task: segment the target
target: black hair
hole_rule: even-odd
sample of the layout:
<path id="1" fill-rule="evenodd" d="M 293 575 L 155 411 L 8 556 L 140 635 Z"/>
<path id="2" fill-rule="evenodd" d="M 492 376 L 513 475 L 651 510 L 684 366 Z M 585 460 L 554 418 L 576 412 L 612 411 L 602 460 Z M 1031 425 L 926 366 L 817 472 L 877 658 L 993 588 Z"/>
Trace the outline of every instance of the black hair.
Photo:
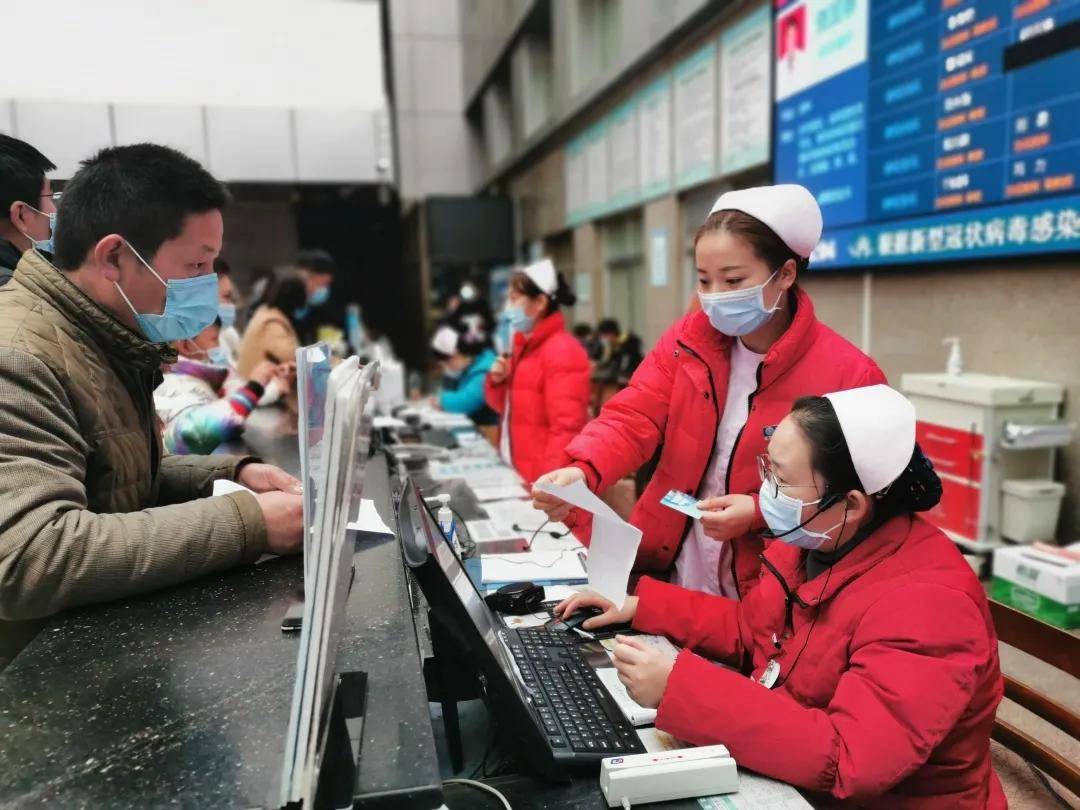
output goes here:
<path id="1" fill-rule="evenodd" d="M 593 333 L 593 329 L 588 323 L 577 323 L 572 327 L 572 332 L 578 339 L 583 339 L 591 337 Z"/>
<path id="2" fill-rule="evenodd" d="M 28 143 L 4 134 L 0 134 L 0 217 L 7 220 L 12 203 L 22 201 L 40 210 L 41 206 L 40 199 L 47 172 L 54 170 L 56 166 L 39 151 Z"/>
<path id="3" fill-rule="evenodd" d="M 494 329 L 494 318 L 487 303 L 481 299 L 464 302 L 446 319 L 445 324 L 455 330 L 458 335 L 457 351 L 462 354 L 473 357 L 492 347 L 492 336 Z"/>
<path id="4" fill-rule="evenodd" d="M 829 497 L 834 503 L 850 490 L 866 492 L 856 472 L 842 429 L 831 402 L 825 397 L 810 396 L 801 398 L 795 402 L 791 412 L 794 421 L 811 445 L 811 467 L 826 480 L 826 490 L 820 508 L 827 508 Z M 916 443 L 908 466 L 889 487 L 872 497 L 874 511 L 870 526 L 872 530 L 898 514 L 928 511 L 939 502 L 942 492 L 941 483 L 931 464 Z"/>
<path id="5" fill-rule="evenodd" d="M 695 247 L 700 239 L 708 233 L 724 231 L 739 237 L 749 244 L 755 254 L 773 271 L 779 270 L 788 260 L 794 260 L 798 276 L 802 274 L 809 268 L 809 259 L 800 257 L 767 225 L 755 217 L 737 210 L 723 209 L 710 214 L 696 232 L 694 238 Z"/>
<path id="6" fill-rule="evenodd" d="M 295 263 L 299 268 L 318 274 L 336 275 L 337 267 L 335 260 L 329 253 L 321 249 L 305 249 L 297 252 Z"/>
<path id="7" fill-rule="evenodd" d="M 295 311 L 304 308 L 307 302 L 307 295 L 306 286 L 298 271 L 289 268 L 277 269 L 270 275 L 265 288 L 256 306 L 268 306 L 282 311 L 295 327 Z"/>
<path id="8" fill-rule="evenodd" d="M 231 276 L 231 266 L 225 259 L 219 256 L 214 259 L 213 266 L 214 272 L 222 276 Z"/>
<path id="9" fill-rule="evenodd" d="M 618 336 L 622 331 L 618 321 L 613 318 L 605 318 L 600 321 L 597 327 L 597 334 L 602 335 L 606 334 Z"/>
<path id="10" fill-rule="evenodd" d="M 81 163 L 81 167 L 66 185 L 58 208 L 55 263 L 62 270 L 74 270 L 82 264 L 88 252 L 101 238 L 114 233 L 124 237 L 149 263 L 164 242 L 180 235 L 188 216 L 224 209 L 228 201 L 227 189 L 196 161 L 169 147 L 145 143 L 104 149 Z"/>
<path id="11" fill-rule="evenodd" d="M 573 306 L 577 301 L 576 296 L 570 288 L 563 274 L 557 272 L 557 287 L 554 293 L 549 294 L 540 289 L 532 279 L 520 270 L 511 275 L 510 288 L 530 298 L 547 297 L 548 301 L 544 311 L 541 317 L 545 317 L 555 312 L 561 306 Z"/>

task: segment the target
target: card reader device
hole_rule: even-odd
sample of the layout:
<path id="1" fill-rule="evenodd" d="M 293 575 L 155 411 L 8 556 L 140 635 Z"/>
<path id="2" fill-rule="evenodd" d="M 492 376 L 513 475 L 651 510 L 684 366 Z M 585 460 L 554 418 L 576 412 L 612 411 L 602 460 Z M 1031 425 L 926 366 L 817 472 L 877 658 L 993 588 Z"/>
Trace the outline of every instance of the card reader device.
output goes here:
<path id="1" fill-rule="evenodd" d="M 739 786 L 737 766 L 724 745 L 709 746 L 605 758 L 601 764 L 600 786 L 609 807 L 630 807 L 653 802 L 708 796 L 736 792 Z"/>

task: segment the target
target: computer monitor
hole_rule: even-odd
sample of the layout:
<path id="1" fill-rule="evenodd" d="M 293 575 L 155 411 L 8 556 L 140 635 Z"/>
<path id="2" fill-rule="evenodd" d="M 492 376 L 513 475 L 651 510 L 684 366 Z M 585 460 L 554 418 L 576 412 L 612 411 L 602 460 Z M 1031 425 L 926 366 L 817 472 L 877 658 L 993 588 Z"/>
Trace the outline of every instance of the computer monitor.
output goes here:
<path id="1" fill-rule="evenodd" d="M 563 765 L 556 761 L 527 695 L 514 673 L 516 666 L 508 649 L 500 639 L 501 625 L 466 572 L 462 563 L 446 539 L 415 485 L 409 480 L 400 502 L 398 519 L 399 535 L 405 560 L 419 584 L 436 620 L 441 624 L 465 656 L 476 663 L 483 676 L 486 696 L 526 763 L 545 778 L 562 781 L 568 778 Z"/>
<path id="2" fill-rule="evenodd" d="M 362 413 L 375 388 L 379 370 L 376 362 L 360 369 L 357 357 L 350 357 L 334 368 L 327 379 L 325 421 L 317 463 L 312 464 L 311 474 L 318 488 L 314 526 L 308 550 L 312 557 L 305 562 L 305 600 L 293 700 L 287 737 L 281 789 L 282 804 L 304 800 L 309 807 L 314 798 L 325 740 L 347 596 L 352 572 L 352 546 L 345 528 L 351 514 L 355 514 L 366 465 L 371 430 Z"/>

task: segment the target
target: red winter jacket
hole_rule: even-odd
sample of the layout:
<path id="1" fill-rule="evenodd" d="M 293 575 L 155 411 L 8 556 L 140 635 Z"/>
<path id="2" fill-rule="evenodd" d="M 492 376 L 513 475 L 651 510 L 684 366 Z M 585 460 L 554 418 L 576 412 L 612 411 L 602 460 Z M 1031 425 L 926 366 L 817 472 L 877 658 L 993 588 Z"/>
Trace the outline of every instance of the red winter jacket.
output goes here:
<path id="1" fill-rule="evenodd" d="M 514 468 L 530 483 L 543 474 L 562 465 L 566 445 L 587 422 L 590 394 L 590 367 L 587 355 L 577 340 L 565 330 L 563 314 L 556 312 L 540 320 L 529 335 L 516 334 L 507 378 L 501 385 L 494 385 L 489 375 L 484 386 L 486 403 L 501 416 L 505 410 L 508 391 L 510 402 L 510 449 Z"/>
<path id="2" fill-rule="evenodd" d="M 628 388 L 613 397 L 567 448 L 569 460 L 584 471 L 590 489 L 600 493 L 647 462 L 660 446 L 659 464 L 630 519 L 644 533 L 634 570 L 665 574 L 671 569 L 690 524 L 688 518 L 660 504 L 660 500 L 670 489 L 698 493 L 716 443 L 720 414 L 727 397 L 732 339 L 713 329 L 705 313 L 698 311 L 683 318 L 668 330 L 632 377 Z M 748 421 L 736 441 L 727 476 L 727 493 L 756 495 L 761 485 L 755 458 L 766 450 L 765 428 L 781 422 L 798 398 L 886 382 L 884 375 L 872 359 L 816 319 L 810 297 L 799 289 L 794 296 L 796 310 L 790 327 L 769 350 L 758 372 L 759 385 L 751 400 Z M 741 595 L 756 583 L 763 542 L 757 534 L 748 534 L 733 541 L 732 570 Z M 578 537 L 588 537 L 587 522 L 577 513 L 571 519 Z M 758 513 L 759 527 L 766 525 Z"/>
<path id="3" fill-rule="evenodd" d="M 677 658 L 658 709 L 656 726 L 694 744 L 725 744 L 739 764 L 802 788 L 879 808 L 1005 808 L 1007 803 L 990 761 L 989 735 L 1003 691 L 996 636 L 983 590 L 972 571 L 948 537 L 924 520 L 904 515 L 887 522 L 829 570 L 806 583 L 803 551 L 776 541 L 769 546 L 759 585 L 740 603 L 644 578 L 637 589 L 640 600 L 633 626 L 648 633 L 664 634 L 686 647 Z M 778 680 L 771 690 L 757 681 L 772 658 L 780 664 Z M 781 576 L 794 593 L 790 615 Z M 738 671 L 712 664 L 697 653 L 736 667 Z"/>

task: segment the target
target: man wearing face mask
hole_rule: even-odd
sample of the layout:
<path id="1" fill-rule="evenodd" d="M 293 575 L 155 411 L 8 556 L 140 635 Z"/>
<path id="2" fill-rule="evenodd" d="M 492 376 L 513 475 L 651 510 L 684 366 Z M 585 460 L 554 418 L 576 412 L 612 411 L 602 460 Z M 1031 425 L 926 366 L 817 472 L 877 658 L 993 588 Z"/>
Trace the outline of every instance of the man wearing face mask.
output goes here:
<path id="1" fill-rule="evenodd" d="M 701 309 L 682 318 L 660 340 L 633 375 L 627 388 L 615 395 L 567 447 L 568 465 L 539 479 L 563 485 L 579 479 L 600 493 L 650 460 L 660 450 L 657 468 L 630 519 L 643 533 L 634 570 L 663 575 L 689 589 L 739 598 L 757 584 L 765 523 L 759 504 L 756 459 L 765 449 L 767 427 L 778 423 L 798 398 L 884 382 L 884 375 L 872 360 L 817 319 L 810 297 L 797 284 L 822 233 L 822 216 L 815 198 L 801 185 L 777 185 L 723 193 L 694 237 Z M 534 489 L 534 503 L 556 521 L 570 520 L 580 538 L 588 538 L 588 522 L 555 497 Z M 670 489 L 697 495 L 705 515 L 696 521 L 660 503 Z"/>
<path id="2" fill-rule="evenodd" d="M 337 270 L 336 262 L 330 254 L 320 249 L 309 249 L 298 252 L 295 264 L 304 282 L 307 293 L 307 302 L 293 313 L 295 325 L 302 344 L 309 344 L 318 340 L 318 329 L 323 326 L 331 326 L 337 329 L 342 329 L 345 322 L 345 312 L 341 302 L 335 300 L 332 293 L 334 280 Z"/>
<path id="3" fill-rule="evenodd" d="M 223 388 L 230 371 L 228 352 L 220 343 L 222 329 L 220 318 L 194 338 L 175 342 L 178 361 L 167 368 L 163 380 L 154 393 L 155 407 L 162 424 L 162 436 L 166 452 L 179 455 L 210 454 L 221 444 L 239 440 L 248 417 L 262 397 L 268 384 L 284 372 L 275 364 L 265 361 L 255 367 L 246 381 L 236 381 L 237 387 L 226 395 Z"/>
<path id="4" fill-rule="evenodd" d="M 29 144 L 9 136 L 0 134 L 0 287 L 10 279 L 21 256 L 25 251 L 32 249 L 51 254 L 53 250 L 53 232 L 56 217 L 55 196 L 46 173 L 57 168 L 43 154 Z"/>
<path id="5" fill-rule="evenodd" d="M 296 553 L 302 539 L 302 500 L 296 479 L 253 458 L 164 455 L 154 410 L 153 389 L 160 380 L 160 367 L 176 360 L 167 343 L 195 338 L 218 316 L 218 282 L 211 266 L 223 243 L 222 212 L 227 200 L 225 189 L 197 163 L 170 148 L 145 144 L 103 150 L 85 162 L 66 187 L 60 208 L 54 265 L 34 251 L 24 254 L 11 281 L 0 290 L 0 492 L 0 623 L 37 619 L 66 608 L 155 589 L 257 559 L 262 553 Z M 218 478 L 234 479 L 253 491 L 208 498 Z M 0 627 L 0 639 L 11 638 L 7 627 Z"/>

